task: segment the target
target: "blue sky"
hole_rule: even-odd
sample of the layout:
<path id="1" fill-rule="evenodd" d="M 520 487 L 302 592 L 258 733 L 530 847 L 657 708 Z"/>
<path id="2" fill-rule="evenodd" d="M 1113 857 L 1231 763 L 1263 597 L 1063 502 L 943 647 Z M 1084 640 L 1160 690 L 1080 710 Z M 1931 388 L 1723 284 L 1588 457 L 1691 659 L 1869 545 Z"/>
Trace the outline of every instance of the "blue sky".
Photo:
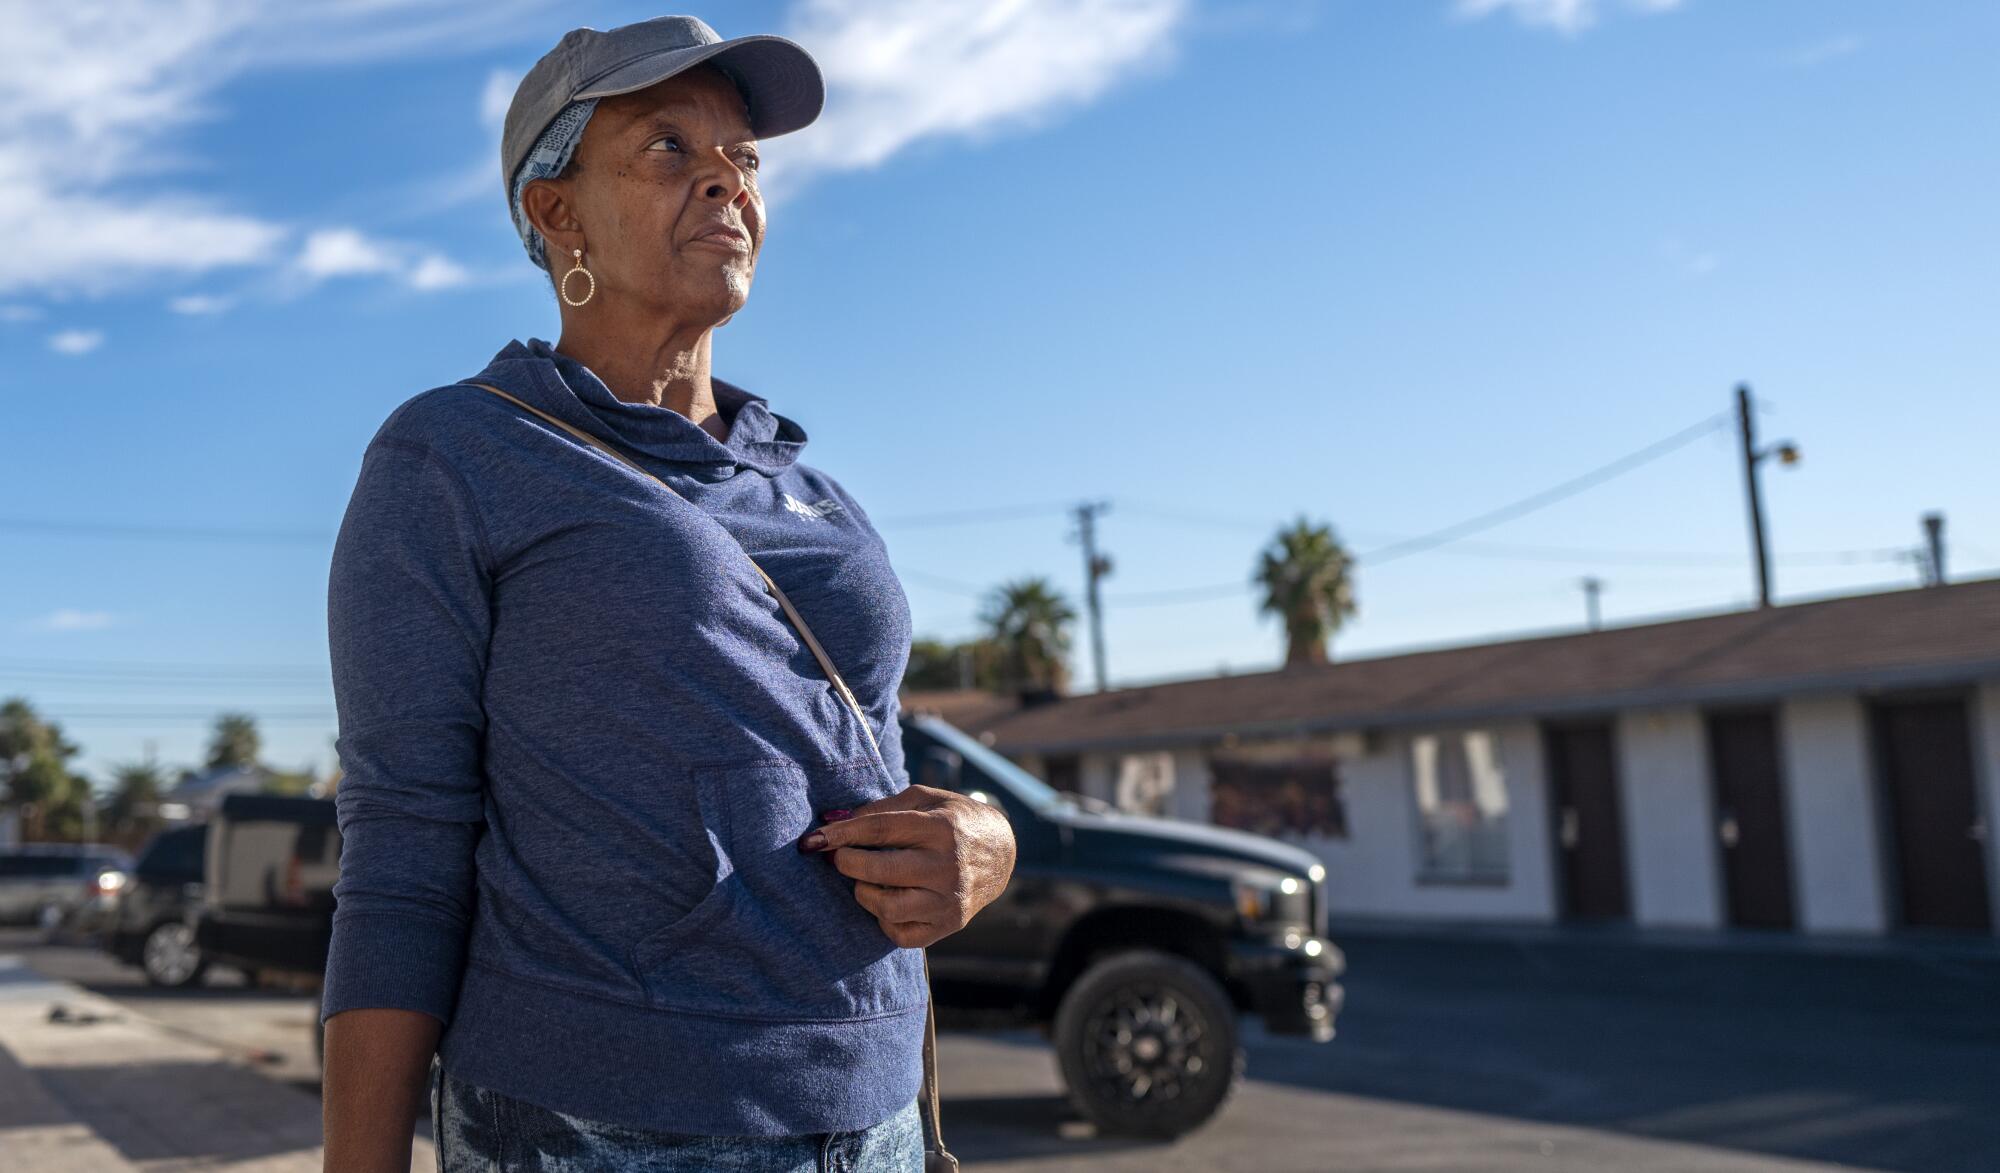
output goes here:
<path id="1" fill-rule="evenodd" d="M 1065 510 L 1105 498 L 1107 632 L 1113 683 L 1272 667 L 1282 642 L 1246 587 L 1254 556 L 1280 521 L 1305 513 L 1362 551 L 1359 620 L 1334 645 L 1347 656 L 1579 625 L 1582 576 L 1602 577 L 1609 621 L 1744 606 L 1753 595 L 1734 438 L 1720 429 L 1597 487 L 1438 550 L 1370 563 L 1364 555 L 1530 496 L 1726 411 L 1737 380 L 1757 388 L 1766 438 L 1797 440 L 1805 461 L 1766 475 L 1780 599 L 1910 584 L 1921 513 L 1945 511 L 1955 576 L 2000 571 L 1996 298 L 2000 7 L 1978 0 L 1909 4 L 1836 0 L 1354 0 L 1335 2 L 803 0 L 702 12 L 724 34 L 789 31 L 820 54 L 834 85 L 820 125 L 765 145 L 778 196 L 751 306 L 717 337 L 717 370 L 805 424 L 808 456 L 863 500 L 890 542 L 922 634 L 971 635 L 980 591 L 1008 577 L 1043 573 L 1078 594 L 1082 561 Z M 379 0 L 346 5 L 118 0 L 1 17 L 0 194 L 12 239 L 0 255 L 0 393 L 10 426 L 0 473 L 0 695 L 25 694 L 63 724 L 93 771 L 152 749 L 171 765 L 195 760 L 218 708 L 259 712 L 273 764 L 332 765 L 324 622 L 326 559 L 368 436 L 402 399 L 474 373 L 510 338 L 557 336 L 555 304 L 509 226 L 497 176 L 497 120 L 517 78 L 565 29 L 656 15 L 640 5 Z"/>

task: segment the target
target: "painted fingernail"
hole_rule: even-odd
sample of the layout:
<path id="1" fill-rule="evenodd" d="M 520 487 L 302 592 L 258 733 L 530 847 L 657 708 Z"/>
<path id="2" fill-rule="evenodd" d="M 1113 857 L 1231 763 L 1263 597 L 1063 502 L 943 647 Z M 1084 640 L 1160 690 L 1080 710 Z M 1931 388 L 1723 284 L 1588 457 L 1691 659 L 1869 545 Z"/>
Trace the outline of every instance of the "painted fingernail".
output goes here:
<path id="1" fill-rule="evenodd" d="M 823 822 L 835 822 L 845 820 L 853 817 L 851 811 L 846 809 L 833 809 L 823 813 L 821 817 Z"/>
<path id="2" fill-rule="evenodd" d="M 801 853 L 809 853 L 823 851 L 828 844 L 825 835 L 818 831 L 812 831 L 807 834 L 799 841 L 798 848 Z"/>

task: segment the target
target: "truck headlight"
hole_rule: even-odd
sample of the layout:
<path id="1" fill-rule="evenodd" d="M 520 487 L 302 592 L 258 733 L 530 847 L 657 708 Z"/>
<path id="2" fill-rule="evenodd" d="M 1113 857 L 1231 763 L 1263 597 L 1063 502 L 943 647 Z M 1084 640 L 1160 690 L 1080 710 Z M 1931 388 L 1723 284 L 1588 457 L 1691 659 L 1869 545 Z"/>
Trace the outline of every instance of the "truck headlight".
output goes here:
<path id="1" fill-rule="evenodd" d="M 1232 884 L 1237 912 L 1247 922 L 1261 921 L 1272 907 L 1271 890 L 1260 885 L 1238 881 Z"/>
<path id="2" fill-rule="evenodd" d="M 1307 884 L 1300 877 L 1271 873 L 1232 881 L 1232 890 L 1237 911 L 1245 922 L 1254 923 L 1281 918 L 1295 919 Z"/>

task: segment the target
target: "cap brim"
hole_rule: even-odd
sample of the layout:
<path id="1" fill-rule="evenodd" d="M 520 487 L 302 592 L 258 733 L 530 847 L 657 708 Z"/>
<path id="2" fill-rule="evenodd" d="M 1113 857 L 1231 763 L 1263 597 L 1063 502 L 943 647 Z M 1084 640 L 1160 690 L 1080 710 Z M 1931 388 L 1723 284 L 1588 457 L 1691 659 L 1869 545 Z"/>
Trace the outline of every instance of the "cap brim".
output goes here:
<path id="1" fill-rule="evenodd" d="M 775 35 L 752 35 L 686 48 L 655 53 L 624 64 L 588 84 L 574 95 L 573 100 L 606 97 L 646 88 L 706 61 L 731 75 L 745 95 L 752 133 L 761 140 L 801 129 L 815 120 L 824 106 L 824 81 L 815 60 L 797 43 Z"/>

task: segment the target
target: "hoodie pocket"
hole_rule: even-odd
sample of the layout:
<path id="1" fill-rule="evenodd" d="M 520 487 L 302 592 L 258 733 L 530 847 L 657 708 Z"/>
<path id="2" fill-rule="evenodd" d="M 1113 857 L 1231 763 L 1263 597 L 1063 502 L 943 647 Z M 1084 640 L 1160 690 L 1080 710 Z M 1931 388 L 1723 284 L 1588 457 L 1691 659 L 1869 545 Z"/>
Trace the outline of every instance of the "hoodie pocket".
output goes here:
<path id="1" fill-rule="evenodd" d="M 652 1003 L 661 1007 L 740 1017 L 783 1019 L 864 1017 L 921 1005 L 925 996 L 920 950 L 897 948 L 854 897 L 853 884 L 824 857 L 799 853 L 796 841 L 819 822 L 817 811 L 858 806 L 887 793 L 873 761 L 806 765 L 784 759 L 695 767 L 691 777 L 717 861 L 715 886 L 688 913 L 640 938 L 632 947 L 633 966 Z"/>

